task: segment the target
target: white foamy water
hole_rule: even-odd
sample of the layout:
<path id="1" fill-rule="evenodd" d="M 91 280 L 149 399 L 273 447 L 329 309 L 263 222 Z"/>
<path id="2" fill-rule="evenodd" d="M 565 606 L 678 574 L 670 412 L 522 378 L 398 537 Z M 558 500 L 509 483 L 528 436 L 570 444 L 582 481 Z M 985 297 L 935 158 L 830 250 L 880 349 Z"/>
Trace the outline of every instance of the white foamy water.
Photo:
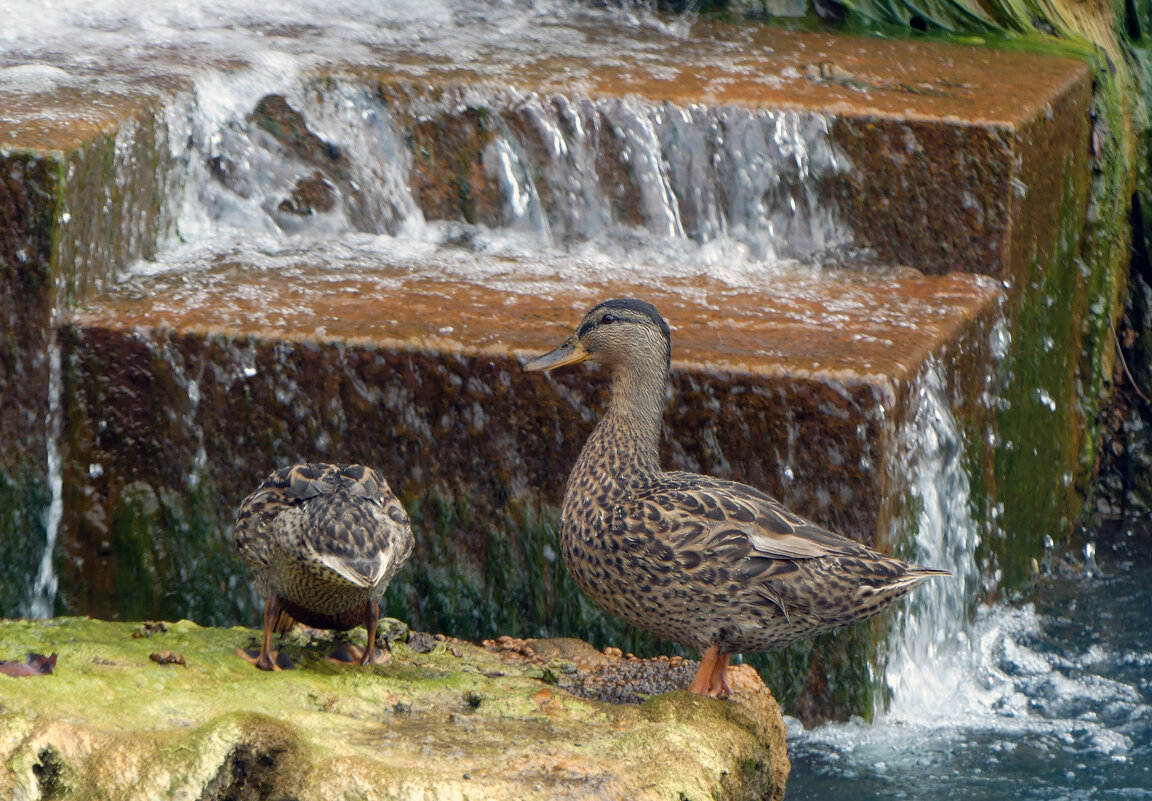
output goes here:
<path id="1" fill-rule="evenodd" d="M 410 252 L 412 242 L 464 249 L 503 260 L 571 256 L 595 275 L 604 261 L 633 280 L 657 281 L 666 276 L 704 274 L 729 284 L 755 285 L 773 271 L 851 244 L 851 234 L 825 201 L 827 181 L 851 168 L 830 143 L 827 120 L 815 114 L 667 105 L 630 97 L 593 100 L 581 94 L 589 69 L 616 65 L 621 55 L 671 76 L 694 69 L 693 56 L 678 46 L 690 29 L 690 19 L 663 18 L 642 10 L 604 10 L 553 0 L 533 3 L 377 2 L 312 3 L 300 0 L 277 4 L 193 2 L 175 8 L 129 0 L 11 2 L 0 41 L 0 91 L 29 92 L 92 87 L 108 92 L 170 91 L 159 76 L 175 76 L 193 87 L 169 101 L 166 117 L 180 195 L 172 237 L 154 263 L 135 268 L 144 272 L 191 269 L 223 251 L 241 260 L 314 249 L 323 261 L 327 250 L 349 240 L 363 250 L 367 233 L 380 260 Z M 472 107 L 484 109 L 497 135 L 482 155 L 483 171 L 503 195 L 503 217 L 486 226 L 425 219 L 410 191 L 411 154 L 390 109 L 371 90 L 348 80 L 315 81 L 319 69 L 382 63 L 419 81 L 428 71 L 465 66 L 477 80 L 467 89 L 411 98 L 412 112 L 422 120 Z M 252 112 L 267 95 L 281 95 L 311 133 L 338 155 L 339 166 L 312 164 L 254 125 Z M 336 197 L 333 208 L 300 215 L 282 208 L 297 183 L 313 177 L 320 168 Z M 565 94 L 527 92 L 500 86 L 525 68 L 544 64 L 570 73 Z M 728 62 L 739 72 L 740 42 L 711 43 L 708 67 Z M 605 163 L 618 163 L 618 173 L 604 175 Z M 669 51 L 685 62 L 669 63 Z"/>
<path id="2" fill-rule="evenodd" d="M 467 102 L 489 109 L 499 132 L 481 156 L 487 177 L 503 196 L 503 216 L 492 226 L 426 219 L 410 190 L 412 157 L 390 109 L 354 82 L 326 81 L 322 89 L 274 58 L 260 71 L 201 78 L 186 105 L 174 105 L 169 113 L 170 136 L 187 171 L 174 239 L 160 255 L 158 264 L 135 266 L 135 271 L 182 270 L 229 250 L 241 261 L 311 248 L 320 262 L 343 245 L 373 252 L 382 264 L 407 258 L 415 245 L 431 245 L 427 260 L 448 271 L 470 262 L 450 254 L 437 259 L 437 249 L 465 250 L 482 255 L 500 271 L 515 259 L 532 271 L 535 260 L 571 257 L 570 266 L 592 265 L 586 275 L 600 277 L 603 262 L 633 280 L 658 281 L 664 277 L 703 274 L 730 284 L 756 285 L 777 268 L 848 245 L 852 239 L 833 209 L 816 201 L 825 182 L 848 167 L 829 141 L 827 121 L 819 115 L 742 109 L 670 109 L 633 98 L 600 100 L 468 90 L 469 97 L 447 96 L 421 113 L 446 114 Z M 312 132 L 336 154 L 336 166 L 310 164 L 252 123 L 249 114 L 269 93 L 281 96 Z M 286 199 L 300 180 L 316 176 L 319 168 L 334 198 L 333 208 L 304 215 L 285 210 Z M 620 217 L 616 195 L 624 185 L 597 178 L 608 149 L 625 163 L 638 217 Z M 482 269 L 459 274 L 468 279 L 487 278 Z M 516 124 L 527 120 L 527 133 Z"/>
<path id="3" fill-rule="evenodd" d="M 906 603 L 890 642 L 886 679 L 893 697 L 887 713 L 895 717 L 938 716 L 958 690 L 964 671 L 960 669 L 971 647 L 968 617 L 979 589 L 982 572 L 975 555 L 981 537 L 971 509 L 972 496 L 964 463 L 964 442 L 950 408 L 947 383 L 940 363 L 933 358 L 914 387 L 910 403 L 913 410 L 911 423 L 902 433 L 905 455 L 902 466 L 908 473 L 917 511 L 913 560 L 917 563 L 951 570 L 953 575 L 932 580 L 917 588 Z M 994 374 L 995 364 L 986 366 Z"/>
<path id="4" fill-rule="evenodd" d="M 1152 645 L 1145 623 L 1152 606 L 1147 590 L 1147 552 L 1143 569 L 1121 558 L 1108 575 L 1073 569 L 1039 581 L 1045 600 L 1009 603 L 979 609 L 962 646 L 924 670 L 938 673 L 935 705 L 900 702 L 874 723 L 827 724 L 807 732 L 793 722 L 789 745 L 793 766 L 788 795 L 790 800 L 830 798 L 987 799 L 1152 799 Z"/>
<path id="5" fill-rule="evenodd" d="M 49 378 L 48 397 L 49 405 L 45 417 L 47 447 L 46 460 L 48 471 L 49 504 L 43 514 L 43 522 L 46 534 L 45 542 L 24 613 L 28 618 L 45 619 L 53 616 L 58 584 L 54 561 L 55 557 L 55 548 L 63 513 L 63 478 L 60 445 L 63 424 L 62 403 L 63 388 L 60 347 L 53 336 L 49 344 Z"/>
<path id="6" fill-rule="evenodd" d="M 951 412 L 939 364 L 930 364 L 914 391 L 912 424 L 904 434 L 911 489 L 920 504 L 913 558 L 918 563 L 951 569 L 954 575 L 919 586 L 903 608 L 890 641 L 886 680 L 892 695 L 889 706 L 877 710 L 874 722 L 829 723 L 808 731 L 791 721 L 789 800 L 837 798 L 979 799 L 1152 798 L 1152 640 L 1145 625 L 1152 608 L 1146 555 L 1131 563 L 1121 551 L 1109 575 L 1095 564 L 1093 543 L 1069 567 L 1052 556 L 1053 577 L 1038 579 L 1040 601 L 1009 601 L 972 608 L 985 578 L 975 556 L 981 533 L 972 515 L 970 486 L 963 466 L 964 443 Z M 1007 346 L 1002 325 L 990 333 L 993 353 Z M 993 370 L 982 403 L 996 404 Z"/>

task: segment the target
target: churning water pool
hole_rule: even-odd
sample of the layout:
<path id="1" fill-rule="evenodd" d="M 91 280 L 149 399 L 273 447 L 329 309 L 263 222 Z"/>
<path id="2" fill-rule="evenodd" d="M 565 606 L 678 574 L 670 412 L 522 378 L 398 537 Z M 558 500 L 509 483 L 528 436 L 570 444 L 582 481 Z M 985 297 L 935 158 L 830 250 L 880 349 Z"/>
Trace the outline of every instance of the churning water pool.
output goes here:
<path id="1" fill-rule="evenodd" d="M 880 799 L 977 799 L 984 801 L 1045 799 L 1152 799 L 1152 521 L 1105 526 L 1091 536 L 1083 550 L 1054 559 L 1025 596 L 980 609 L 965 634 L 937 664 L 919 666 L 931 693 L 906 692 L 912 699 L 896 697 L 889 711 L 871 725 L 860 721 L 828 724 L 806 731 L 792 720 L 789 741 L 792 769 L 786 797 L 789 801 Z"/>

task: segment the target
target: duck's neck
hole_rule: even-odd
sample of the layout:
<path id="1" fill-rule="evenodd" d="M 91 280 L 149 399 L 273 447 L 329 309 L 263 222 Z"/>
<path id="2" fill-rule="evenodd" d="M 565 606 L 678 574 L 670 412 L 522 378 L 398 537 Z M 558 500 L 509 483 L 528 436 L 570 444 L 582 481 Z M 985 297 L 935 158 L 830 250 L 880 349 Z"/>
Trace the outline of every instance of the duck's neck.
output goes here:
<path id="1" fill-rule="evenodd" d="M 608 410 L 583 448 L 576 467 L 577 471 L 600 473 L 599 481 L 625 486 L 660 472 L 659 447 L 667 381 L 667 365 L 663 363 L 658 365 L 644 364 L 618 365 L 613 372 L 611 398 Z"/>

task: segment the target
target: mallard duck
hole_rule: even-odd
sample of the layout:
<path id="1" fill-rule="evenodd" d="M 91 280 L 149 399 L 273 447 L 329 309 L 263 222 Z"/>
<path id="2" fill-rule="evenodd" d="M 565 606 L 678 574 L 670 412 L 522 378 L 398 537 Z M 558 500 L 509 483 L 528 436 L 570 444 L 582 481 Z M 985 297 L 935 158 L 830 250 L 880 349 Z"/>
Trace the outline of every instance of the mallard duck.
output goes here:
<path id="1" fill-rule="evenodd" d="M 568 480 L 562 507 L 560 542 L 565 561 L 576 582 L 601 607 L 630 624 L 678 644 L 701 650 L 701 664 L 688 690 L 717 697 L 728 692 L 726 671 L 732 654 L 768 651 L 875 615 L 923 581 L 949 571 L 912 566 L 829 531 L 793 513 L 766 493 L 740 483 L 687 472 L 661 470 L 658 451 L 672 349 L 669 327 L 652 304 L 636 299 L 611 299 L 588 311 L 573 335 L 555 349 L 526 363 L 526 371 L 545 371 L 590 359 L 611 369 L 610 405 L 584 446 Z"/>
<path id="2" fill-rule="evenodd" d="M 289 665 L 271 650 L 272 633 L 286 631 L 296 620 L 309 626 L 344 631 L 363 623 L 367 629 L 367 648 L 361 656 L 355 648 L 351 656 L 366 665 L 378 662 L 375 640 L 379 616 L 379 601 L 391 579 L 410 556 L 414 543 L 408 516 L 380 473 L 363 465 L 295 464 L 273 472 L 238 508 L 233 542 L 254 575 L 257 590 L 266 597 L 262 646 L 258 656 L 249 659 L 260 669 L 272 671 Z"/>

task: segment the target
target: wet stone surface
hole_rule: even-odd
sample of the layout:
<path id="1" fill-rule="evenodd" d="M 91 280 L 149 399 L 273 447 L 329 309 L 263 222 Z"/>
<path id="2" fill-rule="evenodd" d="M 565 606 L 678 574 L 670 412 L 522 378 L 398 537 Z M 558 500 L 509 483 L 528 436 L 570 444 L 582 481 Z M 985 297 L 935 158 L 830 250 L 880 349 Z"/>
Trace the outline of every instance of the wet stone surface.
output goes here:
<path id="1" fill-rule="evenodd" d="M 640 703 L 647 697 L 686 688 L 695 674 L 700 663 L 678 656 L 660 656 L 646 659 L 610 646 L 599 652 L 582 640 L 568 638 L 538 639 L 518 639 L 506 635 L 493 640 L 484 640 L 481 646 L 498 653 L 504 662 L 535 665 L 549 671 L 548 677 L 552 679 L 563 689 L 580 697 L 617 703 Z"/>

